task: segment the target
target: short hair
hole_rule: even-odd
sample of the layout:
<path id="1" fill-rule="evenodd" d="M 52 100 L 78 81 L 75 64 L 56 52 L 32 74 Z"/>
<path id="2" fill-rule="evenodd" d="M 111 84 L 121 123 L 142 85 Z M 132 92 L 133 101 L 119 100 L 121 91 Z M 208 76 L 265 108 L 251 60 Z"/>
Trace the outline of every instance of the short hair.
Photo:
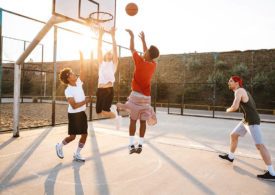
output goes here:
<path id="1" fill-rule="evenodd" d="M 59 79 L 62 83 L 67 84 L 69 83 L 68 78 L 70 74 L 72 71 L 72 69 L 70 68 L 66 68 L 62 69 L 59 75 Z"/>
<path id="2" fill-rule="evenodd" d="M 152 45 L 151 45 L 149 49 L 149 53 L 150 57 L 152 60 L 158 57 L 159 57 L 159 51 L 157 47 Z"/>
<path id="3" fill-rule="evenodd" d="M 234 82 L 238 82 L 240 87 L 243 87 L 243 80 L 238 76 L 231 76 L 231 77 Z"/>

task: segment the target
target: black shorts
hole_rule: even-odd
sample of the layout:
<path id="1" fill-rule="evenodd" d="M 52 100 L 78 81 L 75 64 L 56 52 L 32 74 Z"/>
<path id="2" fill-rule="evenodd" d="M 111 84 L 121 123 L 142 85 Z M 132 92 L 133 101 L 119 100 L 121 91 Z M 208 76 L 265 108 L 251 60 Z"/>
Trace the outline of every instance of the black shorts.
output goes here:
<path id="1" fill-rule="evenodd" d="M 68 134 L 71 135 L 87 134 L 88 125 L 87 122 L 87 117 L 85 112 L 83 110 L 82 112 L 74 113 L 68 113 L 68 122 L 69 120 L 68 129 Z"/>
<path id="2" fill-rule="evenodd" d="M 104 111 L 110 112 L 112 110 L 110 110 L 112 103 L 114 95 L 114 91 L 113 87 L 109 87 L 107 88 L 98 88 L 96 94 L 97 98 L 96 103 L 96 112 L 98 113 L 102 113 L 100 112 Z"/>

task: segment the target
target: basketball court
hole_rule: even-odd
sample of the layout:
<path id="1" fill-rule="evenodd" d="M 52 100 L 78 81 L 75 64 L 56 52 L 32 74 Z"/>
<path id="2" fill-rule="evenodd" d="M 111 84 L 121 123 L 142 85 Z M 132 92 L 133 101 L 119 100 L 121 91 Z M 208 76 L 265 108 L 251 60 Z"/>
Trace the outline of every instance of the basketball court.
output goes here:
<path id="1" fill-rule="evenodd" d="M 86 26 L 95 32 L 102 26 L 107 33 L 116 25 L 116 0 L 53 0 L 52 16 L 41 30 L 16 61 L 14 65 L 13 123 L 13 133 L 2 133 L 0 137 L 0 194 L 120 194 L 240 194 L 273 194 L 275 190 L 274 182 L 270 182 L 257 179 L 256 175 L 263 173 L 266 167 L 254 145 L 250 135 L 240 139 L 234 163 L 225 162 L 217 156 L 221 153 L 229 152 L 229 136 L 231 131 L 237 124 L 239 120 L 232 120 L 185 116 L 170 115 L 162 111 L 157 111 L 158 124 L 152 127 L 148 126 L 142 153 L 138 154 L 134 153 L 130 155 L 128 149 L 129 134 L 128 136 L 129 118 L 124 116 L 118 129 L 116 119 L 101 120 L 89 122 L 88 137 L 82 155 L 87 161 L 79 162 L 73 160 L 73 154 L 77 145 L 77 139 L 63 147 L 65 159 L 59 159 L 56 154 L 55 145 L 62 140 L 67 133 L 67 125 L 52 126 L 28 130 L 19 130 L 21 66 L 29 55 L 51 28 L 55 28 L 54 56 L 54 78 L 53 85 L 56 85 L 57 76 L 56 59 L 56 30 L 55 25 L 67 22 L 71 22 Z M 261 125 L 264 141 L 271 154 L 273 165 L 275 162 L 274 123 L 262 123 Z M 53 89 L 53 104 L 55 104 L 56 93 Z M 138 11 L 136 6 L 133 16 Z"/>
<path id="2" fill-rule="evenodd" d="M 85 163 L 73 161 L 72 156 L 77 144 L 77 140 L 63 147 L 65 158 L 61 160 L 56 155 L 55 144 L 61 140 L 67 132 L 67 125 L 49 127 L 27 131 L 21 131 L 19 138 L 12 138 L 10 133 L 0 135 L 1 187 L 1 194 L 130 194 L 178 194 L 237 194 L 241 192 L 245 194 L 273 194 L 275 189 L 274 182 L 258 180 L 255 176 L 264 170 L 265 166 L 253 144 L 252 138 L 248 135 L 240 141 L 236 158 L 233 164 L 222 161 L 218 157 L 219 152 L 228 152 L 230 129 L 234 127 L 238 121 L 185 116 L 173 116 L 160 111 L 157 113 L 158 125 L 148 128 L 144 145 L 144 149 L 141 154 L 128 154 L 128 127 L 129 119 L 124 116 L 120 129 L 116 130 L 115 119 L 89 122 L 89 135 L 82 154 L 86 159 Z M 275 153 L 274 134 L 274 124 L 263 123 L 262 127 L 264 140 L 271 153 L 274 162 Z"/>

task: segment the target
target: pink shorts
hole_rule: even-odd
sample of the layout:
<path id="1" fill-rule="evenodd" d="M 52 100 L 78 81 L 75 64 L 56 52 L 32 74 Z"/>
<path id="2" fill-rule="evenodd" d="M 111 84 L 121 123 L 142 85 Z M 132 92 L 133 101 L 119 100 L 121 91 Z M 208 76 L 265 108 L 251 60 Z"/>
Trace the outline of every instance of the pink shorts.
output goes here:
<path id="1" fill-rule="evenodd" d="M 151 96 L 145 96 L 136 92 L 132 92 L 128 98 L 128 101 L 124 104 L 118 103 L 117 106 L 119 109 L 123 109 L 128 111 L 130 114 L 130 118 L 133 120 L 143 120 L 147 121 L 148 125 L 155 125 L 157 122 L 156 116 L 154 111 L 152 107 L 151 106 Z"/>

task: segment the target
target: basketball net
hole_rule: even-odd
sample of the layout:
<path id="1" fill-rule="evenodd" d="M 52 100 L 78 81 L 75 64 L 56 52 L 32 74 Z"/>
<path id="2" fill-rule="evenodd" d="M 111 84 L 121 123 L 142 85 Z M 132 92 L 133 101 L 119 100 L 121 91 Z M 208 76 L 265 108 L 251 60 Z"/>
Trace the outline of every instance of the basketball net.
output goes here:
<path id="1" fill-rule="evenodd" d="M 89 15 L 89 20 L 91 27 L 92 32 L 97 36 L 98 36 L 99 28 L 103 27 L 106 32 L 106 29 L 104 27 L 104 23 L 105 23 L 112 20 L 113 19 L 113 15 L 107 12 L 94 12 Z"/>

